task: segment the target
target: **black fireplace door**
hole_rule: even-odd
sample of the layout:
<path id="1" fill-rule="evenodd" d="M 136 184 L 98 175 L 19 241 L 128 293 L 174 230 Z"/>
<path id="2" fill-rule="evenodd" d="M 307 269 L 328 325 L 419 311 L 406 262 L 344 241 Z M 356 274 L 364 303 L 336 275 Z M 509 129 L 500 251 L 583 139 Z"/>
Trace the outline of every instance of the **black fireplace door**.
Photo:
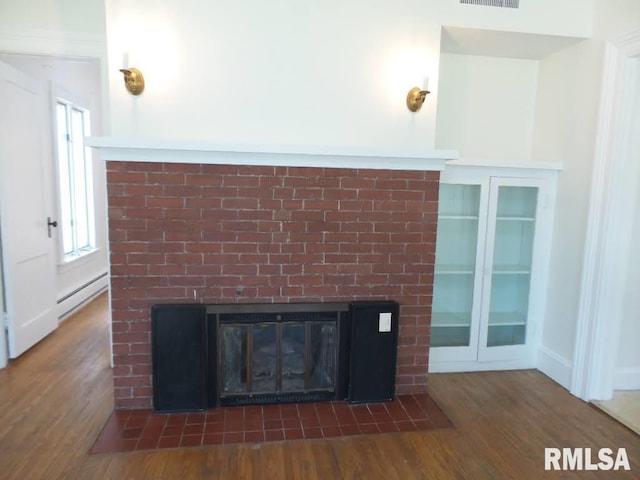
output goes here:
<path id="1" fill-rule="evenodd" d="M 152 324 L 153 404 L 156 412 L 173 412 L 206 410 L 207 406 L 207 366 L 208 348 L 205 306 L 194 304 L 177 304 L 175 305 L 154 305 L 151 310 Z"/>

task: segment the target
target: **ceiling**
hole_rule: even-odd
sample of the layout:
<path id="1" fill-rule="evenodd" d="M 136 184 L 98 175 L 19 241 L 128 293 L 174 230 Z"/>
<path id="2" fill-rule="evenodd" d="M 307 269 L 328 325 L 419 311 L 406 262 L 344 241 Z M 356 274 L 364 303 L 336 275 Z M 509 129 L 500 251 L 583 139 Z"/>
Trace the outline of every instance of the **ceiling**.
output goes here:
<path id="1" fill-rule="evenodd" d="M 457 27 L 446 26 L 442 27 L 441 50 L 444 53 L 528 59 L 538 60 L 552 54 L 578 42 L 586 39 L 582 38 L 514 32 L 485 30 Z"/>

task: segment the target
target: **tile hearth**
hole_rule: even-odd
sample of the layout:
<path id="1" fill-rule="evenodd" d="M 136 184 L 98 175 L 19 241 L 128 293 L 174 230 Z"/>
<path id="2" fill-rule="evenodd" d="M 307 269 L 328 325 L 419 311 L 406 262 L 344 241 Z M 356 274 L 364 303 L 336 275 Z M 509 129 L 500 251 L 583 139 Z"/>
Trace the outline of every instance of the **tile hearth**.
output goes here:
<path id="1" fill-rule="evenodd" d="M 217 408 L 203 412 L 174 414 L 155 414 L 149 410 L 117 410 L 113 412 L 91 450 L 92 454 L 173 448 L 320 438 L 328 438 L 354 435 L 419 431 L 440 428 L 449 428 L 454 426 L 428 394 L 401 395 L 394 402 L 365 404 L 350 404 L 341 401 L 329 402 Z"/>

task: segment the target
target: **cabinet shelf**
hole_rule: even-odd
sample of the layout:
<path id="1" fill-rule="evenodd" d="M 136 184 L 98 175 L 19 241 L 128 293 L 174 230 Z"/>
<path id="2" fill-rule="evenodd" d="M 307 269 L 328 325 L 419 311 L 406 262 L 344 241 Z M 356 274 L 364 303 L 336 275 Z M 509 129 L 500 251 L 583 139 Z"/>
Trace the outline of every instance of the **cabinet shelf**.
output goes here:
<path id="1" fill-rule="evenodd" d="M 534 217 L 522 216 L 498 216 L 500 217 L 496 217 L 496 221 L 503 222 L 535 222 L 535 218 Z"/>
<path id="2" fill-rule="evenodd" d="M 531 265 L 494 265 L 492 272 L 495 275 L 527 275 L 531 273 Z"/>
<path id="3" fill-rule="evenodd" d="M 432 314 L 432 328 L 435 327 L 439 328 L 446 327 L 469 327 L 471 323 L 471 312 L 450 313 L 446 312 L 442 313 L 434 312 Z"/>
<path id="4" fill-rule="evenodd" d="M 473 275 L 475 272 L 475 266 L 471 265 L 456 265 L 438 264 L 435 268 L 435 275 Z"/>
<path id="5" fill-rule="evenodd" d="M 475 220 L 477 221 L 479 217 L 478 216 L 466 215 L 439 215 L 438 218 L 440 220 Z"/>
<path id="6" fill-rule="evenodd" d="M 493 312 L 489 314 L 489 327 L 521 326 L 525 326 L 527 322 L 527 317 L 525 314 L 518 312 Z"/>

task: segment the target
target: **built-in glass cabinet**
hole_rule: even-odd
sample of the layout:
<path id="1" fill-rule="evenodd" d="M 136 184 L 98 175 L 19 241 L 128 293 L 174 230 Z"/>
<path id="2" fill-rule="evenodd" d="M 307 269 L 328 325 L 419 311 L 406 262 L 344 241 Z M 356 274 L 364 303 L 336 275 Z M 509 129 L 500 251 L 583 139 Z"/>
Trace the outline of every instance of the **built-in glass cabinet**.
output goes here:
<path id="1" fill-rule="evenodd" d="M 535 327 L 543 310 L 552 202 L 551 193 L 555 176 L 536 170 L 536 175 L 522 176 L 530 171 L 517 169 L 518 176 L 502 176 L 494 169 L 472 168 L 453 168 L 452 172 L 444 171 L 440 186 L 435 271 L 432 309 L 430 371 L 454 371 L 493 368 L 525 368 L 533 366 L 533 350 Z M 509 169 L 503 173 L 514 173 Z"/>

